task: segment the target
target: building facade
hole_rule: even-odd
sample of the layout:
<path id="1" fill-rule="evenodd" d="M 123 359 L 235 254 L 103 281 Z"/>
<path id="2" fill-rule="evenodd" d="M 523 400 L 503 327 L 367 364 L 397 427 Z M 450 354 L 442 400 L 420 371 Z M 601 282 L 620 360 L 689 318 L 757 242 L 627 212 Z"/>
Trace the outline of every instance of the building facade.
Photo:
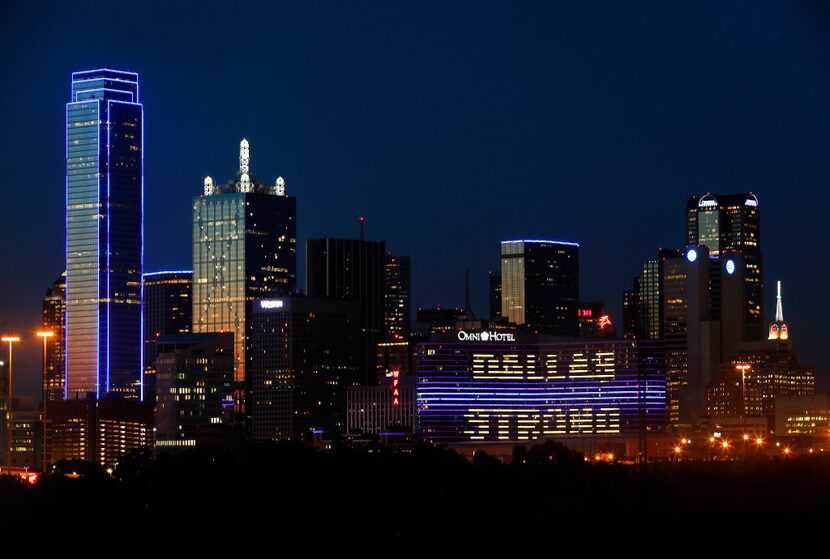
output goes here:
<path id="1" fill-rule="evenodd" d="M 362 343 L 360 303 L 355 301 L 293 297 L 257 300 L 252 316 L 251 395 L 251 437 L 260 441 L 294 438 L 310 439 L 315 433 L 344 433 L 346 429 L 346 389 L 364 383 L 364 376 L 360 367 Z"/>
<path id="2" fill-rule="evenodd" d="M 565 336 L 579 336 L 579 329 L 577 312 L 579 301 L 579 244 L 570 242 L 542 240 L 515 240 L 501 242 L 502 271 L 502 317 L 509 322 L 541 333 Z"/>
<path id="3" fill-rule="evenodd" d="M 66 343 L 66 275 L 64 271 L 46 292 L 43 302 L 42 311 L 42 326 L 43 330 L 54 334 L 48 341 L 46 358 L 46 396 L 50 401 L 64 398 Z"/>
<path id="4" fill-rule="evenodd" d="M 740 266 L 743 280 L 742 295 L 744 320 L 741 341 L 753 342 L 763 338 L 763 261 L 761 249 L 760 228 L 760 212 L 758 199 L 752 192 L 739 194 L 723 195 L 709 193 L 700 197 L 693 196 L 688 201 L 686 209 L 687 246 L 701 245 L 708 247 L 711 257 L 719 259 L 724 252 L 733 252 L 741 255 Z"/>
<path id="5" fill-rule="evenodd" d="M 90 399 L 63 400 L 50 403 L 49 411 L 48 452 L 52 462 L 60 460 L 83 460 L 113 467 L 123 455 L 141 448 L 153 448 L 153 407 L 151 403 L 114 396 L 98 400 Z"/>
<path id="6" fill-rule="evenodd" d="M 349 387 L 347 391 L 347 433 L 380 434 L 390 432 L 412 434 L 417 431 L 416 394 L 416 387 L 414 383 L 405 384 L 389 382 L 389 384 L 374 386 L 357 386 Z"/>
<path id="7" fill-rule="evenodd" d="M 71 99 L 66 108 L 66 368 L 65 398 L 101 397 L 113 393 L 133 398 L 142 398 L 142 309 L 141 278 L 143 270 L 143 107 L 139 100 L 138 74 L 101 68 L 72 74 Z"/>
<path id="8" fill-rule="evenodd" d="M 411 257 L 387 255 L 385 267 L 385 310 L 386 340 L 409 339 L 411 321 Z"/>
<path id="9" fill-rule="evenodd" d="M 665 366 L 661 343 L 624 340 L 592 340 L 557 342 L 523 333 L 485 330 L 477 332 L 460 331 L 419 345 L 417 360 L 417 395 L 419 434 L 438 444 L 483 441 L 526 441 L 544 438 L 638 436 L 645 432 L 664 430 L 666 408 Z"/>
<path id="10" fill-rule="evenodd" d="M 360 310 L 361 348 L 359 353 L 361 360 L 359 364 L 363 379 L 362 384 L 373 384 L 375 376 L 377 344 L 383 340 L 385 325 L 385 267 L 386 261 L 385 242 L 327 238 L 308 240 L 306 246 L 306 289 L 308 297 L 358 301 Z"/>
<path id="11" fill-rule="evenodd" d="M 192 271 L 164 271 L 144 274 L 143 279 L 144 301 L 144 373 L 145 397 L 151 401 L 155 401 L 156 389 L 156 359 L 158 352 L 158 340 L 163 335 L 189 333 L 192 328 Z"/>
<path id="12" fill-rule="evenodd" d="M 273 186 L 261 182 L 250 174 L 250 145 L 244 138 L 240 145 L 240 165 L 236 177 L 224 184 L 215 183 L 211 177 L 205 177 L 203 195 L 193 198 L 193 331 L 197 333 L 216 332 L 230 332 L 234 334 L 234 374 L 236 407 L 239 421 L 244 421 L 246 396 L 250 388 L 247 379 L 251 333 L 250 316 L 256 299 L 290 294 L 296 290 L 296 198 L 286 195 L 285 182 L 280 176 Z"/>
<path id="13" fill-rule="evenodd" d="M 229 432 L 232 426 L 233 396 L 233 335 L 229 333 L 204 333 L 200 334 L 171 334 L 158 337 L 156 368 L 157 401 L 156 406 L 156 447 L 160 449 L 175 449 L 180 447 L 195 446 L 199 440 L 214 433 L 222 428 Z"/>

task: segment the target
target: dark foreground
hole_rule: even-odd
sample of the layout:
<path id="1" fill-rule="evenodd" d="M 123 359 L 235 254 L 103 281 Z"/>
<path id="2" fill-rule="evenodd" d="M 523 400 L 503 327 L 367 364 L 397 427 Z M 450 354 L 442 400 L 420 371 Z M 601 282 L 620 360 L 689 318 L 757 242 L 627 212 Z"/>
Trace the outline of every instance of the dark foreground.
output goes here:
<path id="1" fill-rule="evenodd" d="M 662 464 L 642 473 L 630 466 L 591 463 L 553 443 L 516 454 L 509 466 L 483 455 L 472 464 L 448 450 L 423 446 L 406 453 L 388 449 L 338 448 L 321 453 L 299 443 L 249 446 L 222 452 L 195 452 L 152 459 L 138 455 L 122 461 L 112 477 L 89 463 L 59 464 L 62 471 L 82 474 L 73 480 L 60 473 L 48 476 L 32 487 L 9 477 L 0 480 L 0 513 L 4 532 L 17 544 L 47 545 L 59 556 L 100 556 L 128 552 L 132 556 L 167 556 L 173 552 L 212 556 L 229 551 L 252 556 L 295 556 L 333 548 L 365 555 L 401 553 L 431 555 L 441 549 L 484 550 L 498 544 L 555 554 L 557 550 L 581 551 L 588 555 L 642 553 L 648 555 L 718 555 L 726 549 L 798 552 L 826 540 L 824 527 L 830 517 L 830 460 L 820 457 L 724 463 Z"/>

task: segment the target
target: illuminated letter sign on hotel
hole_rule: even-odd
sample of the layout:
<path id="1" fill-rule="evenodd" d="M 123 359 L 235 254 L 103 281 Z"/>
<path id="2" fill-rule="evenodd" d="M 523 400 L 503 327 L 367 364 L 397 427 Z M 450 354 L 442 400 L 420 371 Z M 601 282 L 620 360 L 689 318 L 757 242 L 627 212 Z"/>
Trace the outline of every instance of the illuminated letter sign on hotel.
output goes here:
<path id="1" fill-rule="evenodd" d="M 512 333 L 508 333 L 488 331 L 476 332 L 467 332 L 460 330 L 457 335 L 458 339 L 461 341 L 481 341 L 485 342 L 490 341 L 499 342 L 503 341 L 510 342 L 515 341 L 515 335 Z"/>
<path id="2" fill-rule="evenodd" d="M 275 309 L 283 307 L 283 301 L 278 299 L 273 300 L 260 300 L 260 308 L 265 309 Z"/>

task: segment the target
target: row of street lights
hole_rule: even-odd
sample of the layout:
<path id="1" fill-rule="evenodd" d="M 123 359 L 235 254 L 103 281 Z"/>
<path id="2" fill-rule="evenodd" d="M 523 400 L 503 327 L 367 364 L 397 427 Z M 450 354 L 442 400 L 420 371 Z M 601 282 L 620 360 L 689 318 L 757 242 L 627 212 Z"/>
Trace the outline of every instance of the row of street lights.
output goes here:
<path id="1" fill-rule="evenodd" d="M 13 367 L 13 344 L 20 342 L 21 338 L 18 336 L 12 336 L 3 336 L 0 341 L 8 344 L 8 371 L 7 394 L 6 420 L 7 434 L 7 463 L 10 467 L 12 463 L 12 424 L 13 420 L 12 409 Z M 53 331 L 37 331 L 36 336 L 42 338 L 43 342 L 42 396 L 42 419 L 43 437 L 41 445 L 42 447 L 42 467 L 46 469 L 46 438 L 47 434 L 46 419 L 46 415 L 47 397 L 46 393 L 47 381 L 46 377 L 47 369 L 47 340 L 55 335 Z"/>

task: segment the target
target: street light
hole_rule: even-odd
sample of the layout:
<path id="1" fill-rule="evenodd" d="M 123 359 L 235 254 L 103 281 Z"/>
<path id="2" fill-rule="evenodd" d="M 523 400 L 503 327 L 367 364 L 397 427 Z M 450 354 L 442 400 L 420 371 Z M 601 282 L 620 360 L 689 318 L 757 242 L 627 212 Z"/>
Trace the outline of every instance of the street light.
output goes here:
<path id="1" fill-rule="evenodd" d="M 43 339 L 43 363 L 42 386 L 42 426 L 43 430 L 42 437 L 42 467 L 45 473 L 47 466 L 47 399 L 47 340 L 54 336 L 54 332 L 48 331 L 39 331 L 35 334 Z"/>
<path id="2" fill-rule="evenodd" d="M 7 393 L 7 406 L 6 410 L 7 426 L 7 462 L 10 467 L 12 463 L 12 391 L 13 369 L 13 344 L 20 341 L 19 336 L 3 336 L 0 341 L 8 343 L 9 347 L 8 372 Z"/>

